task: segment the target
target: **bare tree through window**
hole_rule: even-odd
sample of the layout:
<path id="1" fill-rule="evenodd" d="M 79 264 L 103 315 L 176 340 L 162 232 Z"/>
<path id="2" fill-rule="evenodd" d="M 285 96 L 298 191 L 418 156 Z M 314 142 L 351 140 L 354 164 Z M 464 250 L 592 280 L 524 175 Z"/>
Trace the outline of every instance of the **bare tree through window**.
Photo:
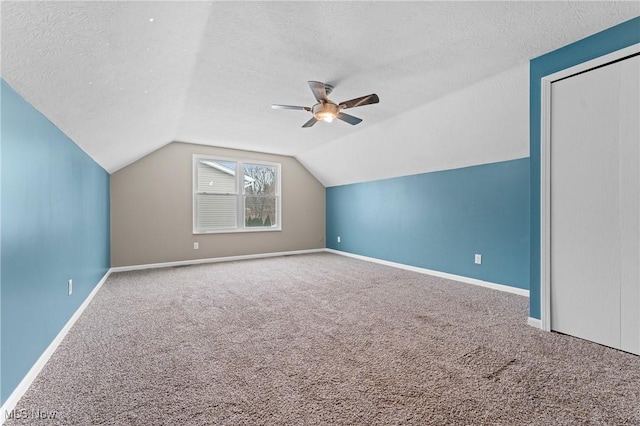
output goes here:
<path id="1" fill-rule="evenodd" d="M 245 226 L 250 227 L 255 227 L 259 226 L 268 227 L 276 226 L 278 218 L 276 217 L 277 189 L 277 167 L 269 165 L 249 164 L 244 164 L 245 184 Z"/>

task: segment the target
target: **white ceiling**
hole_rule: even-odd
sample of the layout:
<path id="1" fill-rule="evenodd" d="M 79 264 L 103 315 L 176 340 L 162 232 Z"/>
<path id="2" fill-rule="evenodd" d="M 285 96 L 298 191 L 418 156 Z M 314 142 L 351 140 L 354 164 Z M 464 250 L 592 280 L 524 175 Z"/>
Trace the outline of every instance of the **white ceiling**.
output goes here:
<path id="1" fill-rule="evenodd" d="M 107 170 L 113 172 L 174 140 L 301 157 L 344 137 L 347 142 L 376 124 L 406 113 L 439 98 L 520 65 L 537 56 L 639 15 L 640 2 L 519 2 L 176 2 L 154 1 L 132 2 L 2 2 L 2 77 Z M 365 120 L 356 127 L 342 122 L 320 123 L 306 130 L 299 127 L 311 117 L 304 111 L 271 110 L 272 103 L 310 106 L 315 102 L 306 81 L 320 80 L 336 86 L 329 98 L 339 101 L 377 92 L 382 102 L 348 111 Z"/>

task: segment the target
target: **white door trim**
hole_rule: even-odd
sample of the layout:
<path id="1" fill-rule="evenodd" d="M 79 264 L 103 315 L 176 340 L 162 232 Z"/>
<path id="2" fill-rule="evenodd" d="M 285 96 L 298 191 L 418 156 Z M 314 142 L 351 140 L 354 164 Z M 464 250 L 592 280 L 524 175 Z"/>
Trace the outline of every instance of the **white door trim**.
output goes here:
<path id="1" fill-rule="evenodd" d="M 551 84 L 558 80 L 602 66 L 640 52 L 640 42 L 633 45 L 546 76 L 541 78 L 541 116 L 540 175 L 541 179 L 540 192 L 540 248 L 541 308 L 541 329 L 547 331 L 551 331 L 550 268 L 551 260 L 550 245 L 551 235 L 550 218 L 551 211 L 550 207 L 551 183 L 550 169 L 551 117 Z"/>

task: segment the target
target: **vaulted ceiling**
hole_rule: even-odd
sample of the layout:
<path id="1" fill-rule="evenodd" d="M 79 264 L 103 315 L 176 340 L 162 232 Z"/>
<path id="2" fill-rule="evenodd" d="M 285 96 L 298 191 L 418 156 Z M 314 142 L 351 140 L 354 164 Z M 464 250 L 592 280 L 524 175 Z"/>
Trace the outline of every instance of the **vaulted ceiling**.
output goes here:
<path id="1" fill-rule="evenodd" d="M 161 1 L 3 2 L 2 7 L 2 77 L 109 172 L 115 171 L 170 142 L 179 141 L 287 155 L 299 156 L 342 138 L 350 138 L 383 121 L 392 120 L 420 106 L 522 64 L 532 58 L 639 15 L 640 2 L 522 2 L 518 1 L 488 2 L 169 2 Z M 310 117 L 306 111 L 271 110 L 271 103 L 311 106 L 315 101 L 306 81 L 319 80 L 336 86 L 330 97 L 337 102 L 376 92 L 382 102 L 349 111 L 365 121 L 355 127 L 342 122 L 320 123 L 309 129 L 300 128 Z"/>

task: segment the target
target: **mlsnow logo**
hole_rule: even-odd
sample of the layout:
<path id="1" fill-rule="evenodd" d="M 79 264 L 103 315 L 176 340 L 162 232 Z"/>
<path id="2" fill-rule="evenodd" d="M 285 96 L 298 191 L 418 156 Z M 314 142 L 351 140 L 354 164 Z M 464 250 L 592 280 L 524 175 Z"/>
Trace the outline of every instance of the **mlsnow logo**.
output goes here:
<path id="1" fill-rule="evenodd" d="M 51 420 L 55 419 L 57 415 L 57 411 L 50 411 L 39 409 L 15 409 L 13 410 L 9 410 L 4 412 L 4 420 L 12 419 L 21 420 L 27 419 L 38 420 Z"/>

